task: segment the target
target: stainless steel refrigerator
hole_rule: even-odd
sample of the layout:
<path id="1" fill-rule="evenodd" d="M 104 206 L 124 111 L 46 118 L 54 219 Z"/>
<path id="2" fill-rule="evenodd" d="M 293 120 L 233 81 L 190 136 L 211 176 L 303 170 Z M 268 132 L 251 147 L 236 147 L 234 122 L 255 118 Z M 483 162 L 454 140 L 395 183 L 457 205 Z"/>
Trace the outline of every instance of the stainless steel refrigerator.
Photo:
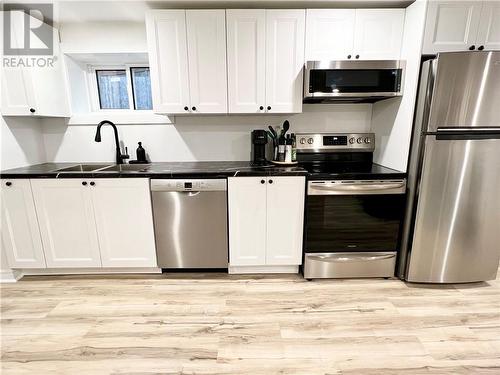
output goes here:
<path id="1" fill-rule="evenodd" d="M 408 200 L 398 272 L 400 277 L 411 282 L 444 283 L 453 283 L 483 281 L 495 279 L 499 265 L 500 251 L 500 52 L 454 52 L 440 54 L 434 59 L 426 61 L 422 65 L 408 174 Z"/>

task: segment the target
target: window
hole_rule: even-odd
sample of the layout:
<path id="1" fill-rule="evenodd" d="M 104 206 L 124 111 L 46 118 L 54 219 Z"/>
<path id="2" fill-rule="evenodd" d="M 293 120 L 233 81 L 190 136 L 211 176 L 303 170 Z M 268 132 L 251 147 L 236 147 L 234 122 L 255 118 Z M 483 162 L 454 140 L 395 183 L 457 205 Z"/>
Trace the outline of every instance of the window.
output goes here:
<path id="1" fill-rule="evenodd" d="M 151 85 L 149 68 L 145 67 L 130 67 L 131 74 L 132 80 L 131 78 L 134 105 L 134 109 L 140 110 L 147 109 L 152 109 Z"/>
<path id="2" fill-rule="evenodd" d="M 90 79 L 91 96 L 93 99 L 95 110 L 152 110 L 152 99 L 149 67 L 141 66 L 129 66 L 90 67 Z"/>

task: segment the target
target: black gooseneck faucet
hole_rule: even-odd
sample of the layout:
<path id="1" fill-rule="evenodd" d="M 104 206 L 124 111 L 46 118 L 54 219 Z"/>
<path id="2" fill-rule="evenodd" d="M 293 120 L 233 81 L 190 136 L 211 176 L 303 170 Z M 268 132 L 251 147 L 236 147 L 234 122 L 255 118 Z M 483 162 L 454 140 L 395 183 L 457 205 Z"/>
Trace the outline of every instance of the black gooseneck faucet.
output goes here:
<path id="1" fill-rule="evenodd" d="M 112 122 L 108 120 L 103 120 L 97 125 L 97 129 L 95 137 L 95 141 L 97 142 L 101 142 L 101 127 L 106 124 L 107 124 L 111 125 L 114 131 L 115 142 L 116 146 L 116 164 L 123 164 L 124 159 L 130 158 L 129 157 L 129 155 L 124 154 L 126 155 L 121 154 L 117 129 L 115 124 Z"/>

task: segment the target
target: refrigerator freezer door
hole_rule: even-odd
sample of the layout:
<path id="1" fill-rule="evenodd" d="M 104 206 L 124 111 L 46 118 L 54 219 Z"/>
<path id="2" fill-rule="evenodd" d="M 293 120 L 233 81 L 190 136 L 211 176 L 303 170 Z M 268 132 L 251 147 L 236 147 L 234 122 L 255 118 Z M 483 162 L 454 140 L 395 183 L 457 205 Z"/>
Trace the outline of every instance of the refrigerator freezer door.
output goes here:
<path id="1" fill-rule="evenodd" d="M 500 104 L 500 52 L 453 52 L 438 55 L 432 105 L 427 132 L 433 132 L 442 127 L 498 127 L 500 123 L 500 114 L 499 110 Z"/>
<path id="2" fill-rule="evenodd" d="M 412 248 L 407 276 L 407 281 L 418 282 L 453 283 L 491 280 L 496 277 L 500 255 L 500 139 L 469 140 L 455 139 L 437 140 L 433 134 L 425 137 L 425 149 Z"/>

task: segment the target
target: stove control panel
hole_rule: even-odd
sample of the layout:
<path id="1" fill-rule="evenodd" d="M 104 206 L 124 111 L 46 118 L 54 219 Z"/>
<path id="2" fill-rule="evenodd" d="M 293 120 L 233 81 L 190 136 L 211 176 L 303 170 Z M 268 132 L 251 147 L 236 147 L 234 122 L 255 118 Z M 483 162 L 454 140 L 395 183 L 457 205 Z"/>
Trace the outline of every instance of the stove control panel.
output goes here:
<path id="1" fill-rule="evenodd" d="M 297 152 L 323 152 L 327 151 L 338 152 L 373 152 L 375 148 L 375 133 L 296 133 L 297 145 Z"/>

